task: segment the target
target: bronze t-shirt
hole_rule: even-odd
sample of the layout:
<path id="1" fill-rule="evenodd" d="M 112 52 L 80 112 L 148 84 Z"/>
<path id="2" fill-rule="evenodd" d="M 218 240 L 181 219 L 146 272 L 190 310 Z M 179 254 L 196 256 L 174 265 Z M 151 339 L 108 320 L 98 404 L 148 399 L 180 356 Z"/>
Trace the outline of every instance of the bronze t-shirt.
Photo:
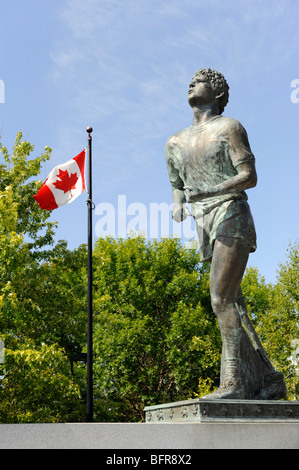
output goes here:
<path id="1" fill-rule="evenodd" d="M 183 190 L 187 188 L 204 191 L 216 185 L 237 174 L 237 166 L 243 163 L 256 161 L 252 154 L 245 129 L 236 119 L 220 116 L 216 116 L 198 126 L 191 126 L 181 131 L 169 138 L 166 145 L 165 154 L 170 181 L 173 189 Z M 256 237 L 253 219 L 247 202 L 247 195 L 243 190 L 205 198 L 198 202 L 192 203 L 193 215 L 196 221 L 196 225 L 199 238 L 199 244 L 202 261 L 211 260 L 214 242 L 217 236 L 225 236 L 243 239 L 249 246 L 251 252 L 256 250 Z"/>

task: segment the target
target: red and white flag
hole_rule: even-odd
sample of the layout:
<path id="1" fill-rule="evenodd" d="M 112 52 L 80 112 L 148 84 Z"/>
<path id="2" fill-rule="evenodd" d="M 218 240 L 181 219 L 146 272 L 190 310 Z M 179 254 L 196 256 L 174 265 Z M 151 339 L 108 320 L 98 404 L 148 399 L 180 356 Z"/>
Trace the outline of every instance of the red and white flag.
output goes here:
<path id="1" fill-rule="evenodd" d="M 34 197 L 42 209 L 51 210 L 55 209 L 66 204 L 68 204 L 78 197 L 85 189 L 85 166 L 86 148 L 81 153 L 72 159 L 62 164 L 55 167 L 48 176 L 48 177 L 38 192 Z"/>

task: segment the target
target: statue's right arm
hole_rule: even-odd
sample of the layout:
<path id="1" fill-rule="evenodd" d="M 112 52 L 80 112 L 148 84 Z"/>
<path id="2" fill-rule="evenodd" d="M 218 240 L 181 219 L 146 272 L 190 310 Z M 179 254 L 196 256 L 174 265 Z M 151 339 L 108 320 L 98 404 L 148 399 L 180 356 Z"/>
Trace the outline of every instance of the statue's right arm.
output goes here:
<path id="1" fill-rule="evenodd" d="M 180 222 L 186 219 L 186 217 L 191 214 L 188 209 L 184 204 L 186 201 L 184 191 L 184 184 L 179 174 L 178 165 L 178 160 L 176 157 L 176 155 L 179 150 L 176 144 L 176 140 L 175 136 L 171 136 L 168 140 L 166 144 L 165 153 L 166 162 L 170 181 L 172 189 L 172 194 L 173 208 L 172 217 L 176 222 Z"/>

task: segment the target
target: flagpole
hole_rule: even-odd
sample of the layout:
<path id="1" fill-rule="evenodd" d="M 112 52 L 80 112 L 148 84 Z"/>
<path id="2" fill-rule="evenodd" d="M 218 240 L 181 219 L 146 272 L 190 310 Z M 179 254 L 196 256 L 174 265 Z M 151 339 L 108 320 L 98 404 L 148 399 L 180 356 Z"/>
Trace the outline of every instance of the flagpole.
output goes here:
<path id="1" fill-rule="evenodd" d="M 93 130 L 92 127 L 87 127 L 86 130 L 88 134 L 88 173 L 87 188 L 88 226 L 88 296 L 87 305 L 88 309 L 87 316 L 87 422 L 93 422 L 93 330 L 92 291 L 93 278 L 92 280 L 92 212 L 93 208 L 92 195 L 92 139 L 91 134 Z"/>

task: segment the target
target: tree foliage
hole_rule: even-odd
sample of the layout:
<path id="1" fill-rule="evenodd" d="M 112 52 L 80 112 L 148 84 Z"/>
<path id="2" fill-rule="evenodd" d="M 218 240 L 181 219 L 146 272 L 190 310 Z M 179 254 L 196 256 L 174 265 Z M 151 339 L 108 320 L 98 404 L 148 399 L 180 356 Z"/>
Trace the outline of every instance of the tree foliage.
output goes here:
<path id="1" fill-rule="evenodd" d="M 5 350 L 5 366 L 6 372 L 1 384 L 0 397 L 1 395 L 0 418 L 1 423 L 56 422 L 80 419 L 82 415 L 82 410 L 78 404 L 80 400 L 80 391 L 79 386 L 74 384 L 71 374 L 68 360 L 64 351 L 55 344 L 51 345 L 42 344 L 38 349 L 32 344 L 22 344 L 22 348 Z"/>
<path id="2" fill-rule="evenodd" d="M 286 380 L 288 391 L 288 399 L 298 399 L 299 387 L 298 351 L 299 333 L 299 243 L 290 244 L 287 254 L 286 262 L 279 265 L 276 284 L 266 284 L 265 280 L 258 272 L 257 268 L 250 268 L 244 277 L 242 287 L 246 303 L 257 332 L 275 368 L 283 372 Z"/>
<path id="3" fill-rule="evenodd" d="M 127 239 L 98 239 L 94 248 L 94 395 L 95 419 L 99 421 L 142 421 L 144 406 L 190 398 L 210 392 L 219 383 L 221 340 L 218 324 L 211 308 L 209 290 L 209 265 L 200 263 L 196 248 L 186 249 L 176 238 L 148 241 L 141 236 L 132 236 Z M 32 157 L 33 147 L 18 133 L 12 155 L 0 144 L 3 162 L 0 166 L 0 337 L 5 345 L 5 363 L 0 365 L 0 422 L 47 422 L 84 421 L 86 413 L 86 365 L 81 362 L 74 364 L 72 370 L 70 360 L 73 354 L 86 351 L 86 326 L 87 256 L 85 244 L 69 251 L 66 241 L 54 243 L 55 223 L 49 221 L 49 212 L 41 210 L 33 198 L 42 183 L 35 178 L 40 172 L 42 164 L 50 158 L 51 151 L 48 147 L 39 157 Z M 288 399 L 299 399 L 298 351 L 299 243 L 289 245 L 286 262 L 279 266 L 276 284 L 267 284 L 256 268 L 249 268 L 244 276 L 242 287 L 249 313 L 265 348 L 276 369 L 284 372 L 288 388 Z"/>
<path id="4" fill-rule="evenodd" d="M 142 420 L 144 406 L 152 404 L 189 398 L 198 391 L 198 381 L 200 376 L 205 379 L 210 378 L 214 381 L 219 380 L 219 366 L 220 334 L 210 306 L 207 268 L 199 264 L 199 256 L 195 249 L 185 249 L 176 238 L 150 242 L 139 236 L 124 240 L 98 239 L 94 252 L 95 274 L 95 329 L 94 338 L 96 351 L 95 368 L 95 384 L 97 396 L 101 404 L 107 402 L 106 409 L 99 410 L 101 419 L 134 420 Z"/>
<path id="5" fill-rule="evenodd" d="M 39 174 L 43 163 L 49 159 L 51 155 L 51 149 L 47 146 L 41 155 L 35 158 L 29 158 L 35 147 L 28 142 L 22 140 L 22 134 L 20 131 L 17 135 L 12 155 L 10 155 L 6 147 L 0 144 L 0 149 L 5 163 L 0 165 L 0 211 L 1 233 L 2 239 L 5 235 L 8 239 L 11 235 L 19 235 L 19 241 L 22 235 L 26 234 L 30 239 L 28 246 L 32 253 L 45 246 L 53 243 L 54 228 L 56 224 L 48 221 L 49 213 L 41 210 L 32 197 L 38 190 L 41 184 L 41 180 L 32 179 Z M 39 253 L 35 253 L 37 258 Z"/>
<path id="6" fill-rule="evenodd" d="M 5 345 L 5 364 L 0 365 L 3 378 L 0 383 L 0 421 L 5 422 L 39 422 L 71 419 L 73 410 L 73 419 L 77 419 L 80 402 L 78 398 L 78 385 L 71 376 L 69 357 L 71 353 L 81 349 L 84 331 L 84 309 L 85 281 L 81 276 L 86 256 L 86 248 L 82 247 L 70 253 L 65 242 L 59 242 L 53 249 L 55 224 L 49 221 L 49 212 L 41 210 L 33 197 L 41 185 L 41 181 L 34 179 L 39 173 L 42 164 L 50 158 L 51 150 L 47 147 L 40 157 L 30 158 L 34 146 L 23 140 L 21 132 L 17 136 L 12 156 L 4 146 L 0 146 L 4 162 L 0 166 L 0 336 Z M 70 407 L 70 398 L 73 402 L 76 396 L 76 406 Z"/>

